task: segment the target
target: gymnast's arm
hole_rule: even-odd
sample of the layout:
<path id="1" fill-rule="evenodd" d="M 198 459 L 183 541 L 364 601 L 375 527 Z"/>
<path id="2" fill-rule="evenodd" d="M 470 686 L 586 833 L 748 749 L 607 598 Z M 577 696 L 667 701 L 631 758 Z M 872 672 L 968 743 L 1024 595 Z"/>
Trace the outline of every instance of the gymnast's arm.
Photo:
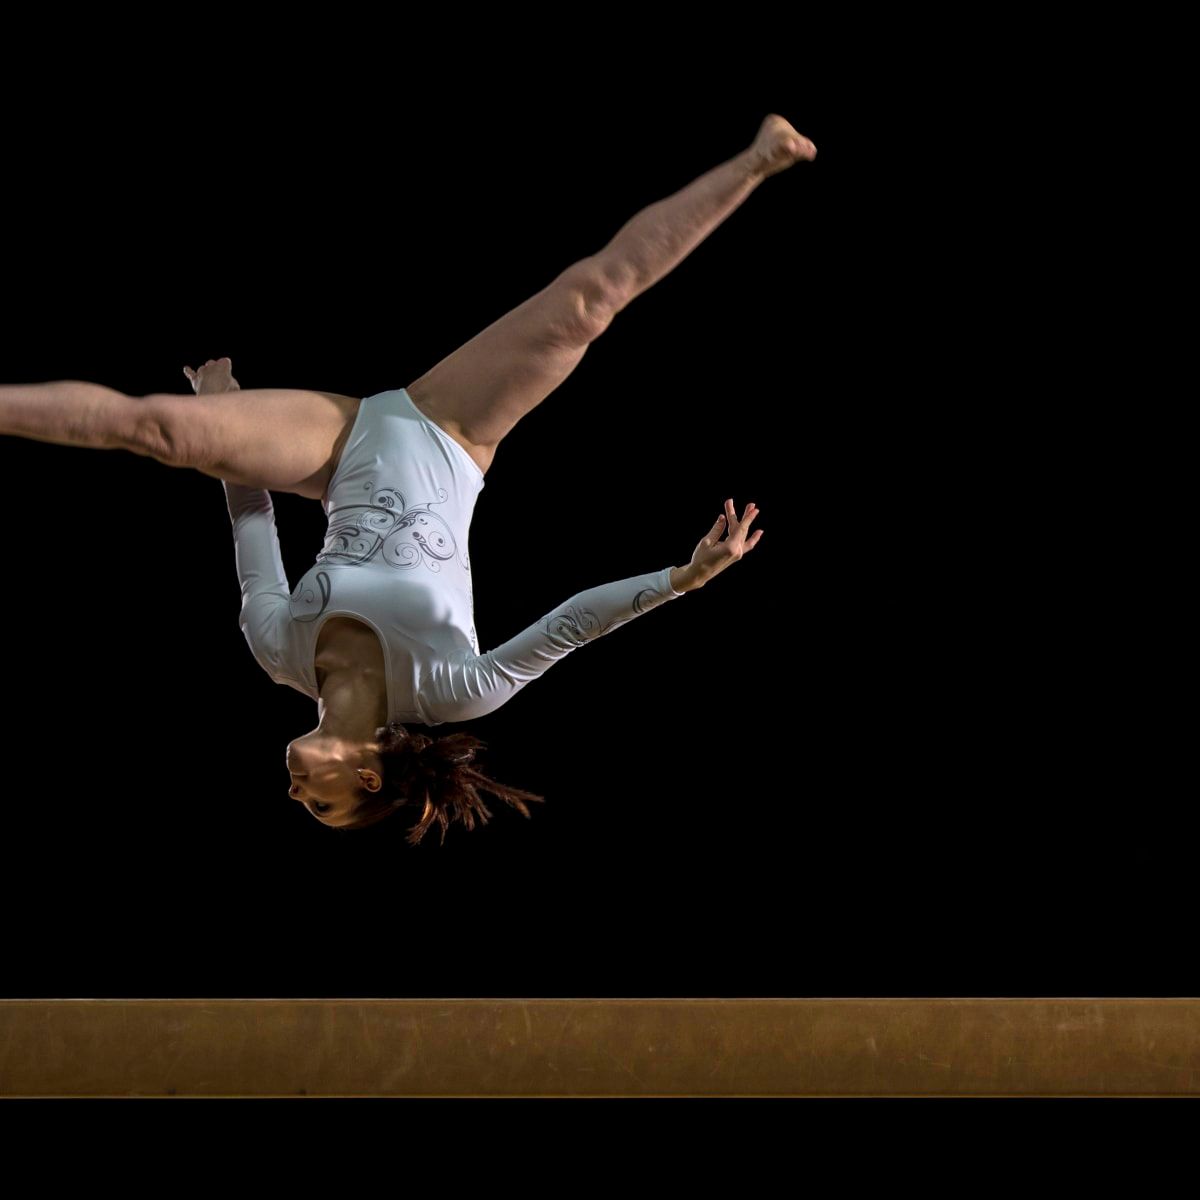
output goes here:
<path id="1" fill-rule="evenodd" d="M 422 677 L 417 697 L 418 709 L 429 724 L 474 719 L 496 710 L 525 686 L 576 649 L 692 589 L 688 568 L 666 567 L 658 571 L 614 581 L 579 592 L 508 641 L 479 656 L 466 650 L 432 665 Z"/>
<path id="2" fill-rule="evenodd" d="M 273 680 L 282 683 L 283 652 L 282 626 L 290 617 L 290 589 L 282 560 L 272 501 L 267 490 L 222 480 L 234 537 L 236 568 L 241 590 L 239 624 L 255 659 Z M 223 358 L 209 361 L 197 370 L 184 366 L 184 372 L 197 394 L 240 390 L 240 385 L 232 375 L 231 359 Z"/>
<path id="3" fill-rule="evenodd" d="M 268 490 L 240 485 L 226 480 L 224 486 L 234 537 L 236 569 L 241 589 L 240 627 L 257 662 L 274 680 L 283 668 L 281 627 L 290 617 L 290 589 L 282 560 L 272 501 Z"/>
<path id="4" fill-rule="evenodd" d="M 758 511 L 751 502 L 739 521 L 732 498 L 726 501 L 725 511 L 699 542 L 687 567 L 666 567 L 657 572 L 629 577 L 580 592 L 507 642 L 481 656 L 462 651 L 432 665 L 421 678 L 416 695 L 418 711 L 427 724 L 467 720 L 490 713 L 576 648 L 691 590 L 702 587 L 752 550 L 762 537 L 762 529 L 749 537 L 745 536 Z"/>

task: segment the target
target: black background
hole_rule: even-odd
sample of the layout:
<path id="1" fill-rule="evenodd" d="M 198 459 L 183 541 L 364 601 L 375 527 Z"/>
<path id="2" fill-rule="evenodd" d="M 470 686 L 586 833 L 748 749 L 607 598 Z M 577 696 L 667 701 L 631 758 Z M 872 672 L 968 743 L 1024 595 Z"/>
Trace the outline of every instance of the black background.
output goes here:
<path id="1" fill-rule="evenodd" d="M 220 481 L 130 455 L 0 437 L 0 469 L 8 486 L 4 891 L 8 997 L 1166 995 L 1195 993 L 1194 969 L 1178 949 L 1191 904 L 1194 845 L 1180 830 L 1187 797 L 1167 766 L 1182 732 L 1151 676 L 1167 626 L 1142 623 L 1144 550 L 1128 522 L 1137 458 L 1107 400 L 1118 364 L 1095 359 L 1107 334 L 1078 214 L 1031 164 L 1057 140 L 1051 115 L 980 148 L 981 125 L 959 105 L 973 65 L 965 56 L 950 77 L 821 55 L 780 29 L 736 84 L 710 60 L 644 96 L 654 64 L 634 58 L 489 75 L 487 87 L 412 71 L 415 55 L 293 65 L 266 84 L 245 64 L 143 66 L 12 132 L 2 380 L 92 379 L 135 395 L 189 389 L 181 367 L 228 354 L 243 387 L 308 387 L 361 396 L 405 385 L 577 259 L 600 249 L 628 218 L 744 148 L 771 111 L 816 141 L 819 158 L 768 180 L 671 274 L 625 309 L 565 382 L 499 448 L 470 531 L 478 636 L 487 649 L 583 587 L 685 561 L 728 497 L 761 506 L 762 545 L 711 584 L 577 652 L 472 730 L 487 741 L 491 774 L 547 796 L 528 822 L 495 801 L 490 825 L 407 847 L 403 818 L 362 834 L 333 835 L 288 797 L 284 745 L 316 724 L 315 703 L 261 673 L 240 634 L 232 539 Z M 274 493 L 284 561 L 294 583 L 321 547 L 324 519 L 318 503 Z"/>

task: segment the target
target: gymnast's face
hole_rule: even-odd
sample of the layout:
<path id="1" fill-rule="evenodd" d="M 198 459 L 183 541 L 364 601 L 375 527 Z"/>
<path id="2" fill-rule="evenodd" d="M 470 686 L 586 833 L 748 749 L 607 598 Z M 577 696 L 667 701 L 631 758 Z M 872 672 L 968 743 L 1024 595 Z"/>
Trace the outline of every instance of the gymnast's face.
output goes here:
<path id="1" fill-rule="evenodd" d="M 288 795 L 303 804 L 317 819 L 331 827 L 348 823 L 356 803 L 359 790 L 379 791 L 382 786 L 383 765 L 376 742 L 364 742 L 336 737 L 315 730 L 290 742 L 286 754 L 291 783 Z"/>

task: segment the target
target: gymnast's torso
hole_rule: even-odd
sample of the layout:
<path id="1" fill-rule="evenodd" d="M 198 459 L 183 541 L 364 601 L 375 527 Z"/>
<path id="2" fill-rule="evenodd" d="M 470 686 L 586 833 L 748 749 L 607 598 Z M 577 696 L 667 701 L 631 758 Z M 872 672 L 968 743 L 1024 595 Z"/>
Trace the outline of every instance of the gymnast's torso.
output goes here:
<path id="1" fill-rule="evenodd" d="M 363 399 L 324 391 L 320 393 L 337 403 L 342 415 L 342 428 L 331 452 L 328 467 L 328 476 L 322 503 L 327 506 L 329 493 L 348 440 L 354 427 Z M 472 444 L 451 422 L 435 417 L 427 399 L 413 395 L 410 387 L 404 390 L 415 410 L 432 422 L 461 446 L 482 472 L 486 472 L 494 456 L 494 447 L 483 447 Z"/>
<path id="2" fill-rule="evenodd" d="M 463 445 L 417 407 L 403 387 L 366 397 L 360 403 L 322 503 L 328 520 L 323 548 L 289 597 L 290 682 L 318 698 L 317 664 L 323 655 L 340 656 L 343 641 L 349 651 L 366 646 L 372 662 L 381 654 L 387 684 L 389 720 L 415 722 L 428 719 L 416 701 L 423 662 L 461 652 L 478 654 L 468 540 L 475 504 L 484 484 L 483 472 Z"/>
<path id="3" fill-rule="evenodd" d="M 353 663 L 356 650 L 370 671 L 382 664 L 389 722 L 434 725 L 489 714 L 573 650 L 682 593 L 672 589 L 670 565 L 577 592 L 506 641 L 483 653 L 477 636 L 468 537 L 477 498 L 484 487 L 484 472 L 465 447 L 415 405 L 404 387 L 366 397 L 361 402 L 323 502 L 328 521 L 322 550 L 294 588 L 288 586 L 268 492 L 226 483 L 243 593 L 240 623 L 257 661 L 276 683 L 293 687 L 319 702 L 323 672 Z"/>

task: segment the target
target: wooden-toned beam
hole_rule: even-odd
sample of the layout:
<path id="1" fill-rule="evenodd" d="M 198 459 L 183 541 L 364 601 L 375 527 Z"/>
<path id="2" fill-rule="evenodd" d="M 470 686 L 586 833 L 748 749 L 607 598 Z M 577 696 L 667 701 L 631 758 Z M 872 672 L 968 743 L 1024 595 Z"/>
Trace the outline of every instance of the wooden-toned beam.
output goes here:
<path id="1" fill-rule="evenodd" d="M 516 1097 L 1124 1096 L 1200 1094 L 1200 999 L 1196 998 L 1062 998 L 332 999 L 0 1000 L 0 1097 Z"/>

